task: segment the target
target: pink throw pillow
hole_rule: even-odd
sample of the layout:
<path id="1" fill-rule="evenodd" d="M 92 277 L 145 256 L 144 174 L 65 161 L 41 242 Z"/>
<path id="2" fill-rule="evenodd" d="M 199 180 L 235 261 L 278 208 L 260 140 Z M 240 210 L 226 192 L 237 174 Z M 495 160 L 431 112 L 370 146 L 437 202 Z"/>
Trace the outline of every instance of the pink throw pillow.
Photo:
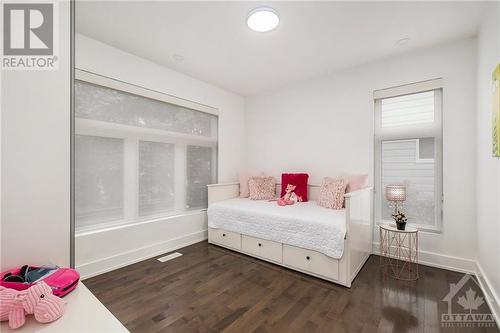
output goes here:
<path id="1" fill-rule="evenodd" d="M 251 177 L 248 182 L 249 186 L 249 196 L 251 200 L 267 200 L 275 198 L 276 188 L 276 181 L 274 177 L 259 176 L 261 177 Z"/>
<path id="2" fill-rule="evenodd" d="M 248 173 L 241 173 L 239 175 L 240 197 L 245 198 L 249 197 L 249 186 L 248 184 L 250 176 Z"/>
<path id="3" fill-rule="evenodd" d="M 344 196 L 347 184 L 347 182 L 343 179 L 335 179 L 328 177 L 324 178 L 320 188 L 320 192 L 318 202 L 319 205 L 328 208 L 339 209 L 343 209 L 344 200 Z"/>
<path id="4" fill-rule="evenodd" d="M 346 193 L 348 193 L 362 189 L 368 187 L 368 174 L 357 174 L 355 175 L 349 175 L 345 177 L 347 182 Z"/>

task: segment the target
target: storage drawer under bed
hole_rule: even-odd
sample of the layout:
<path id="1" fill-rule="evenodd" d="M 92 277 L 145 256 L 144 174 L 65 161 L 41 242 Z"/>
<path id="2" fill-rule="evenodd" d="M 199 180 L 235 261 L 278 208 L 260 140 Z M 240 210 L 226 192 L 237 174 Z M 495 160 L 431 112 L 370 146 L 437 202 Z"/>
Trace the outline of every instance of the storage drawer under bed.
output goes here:
<path id="1" fill-rule="evenodd" d="M 290 267 L 322 276 L 334 280 L 338 280 L 339 274 L 339 260 L 327 256 L 318 252 L 284 244 L 283 245 L 283 264 Z"/>
<path id="2" fill-rule="evenodd" d="M 209 242 L 218 244 L 227 247 L 232 248 L 237 250 L 241 250 L 241 234 L 236 232 L 228 231 L 222 229 L 208 228 L 208 236 Z"/>
<path id="3" fill-rule="evenodd" d="M 253 237 L 245 235 L 242 235 L 242 250 L 252 255 L 264 258 L 277 263 L 282 263 L 282 244 L 280 243 Z"/>

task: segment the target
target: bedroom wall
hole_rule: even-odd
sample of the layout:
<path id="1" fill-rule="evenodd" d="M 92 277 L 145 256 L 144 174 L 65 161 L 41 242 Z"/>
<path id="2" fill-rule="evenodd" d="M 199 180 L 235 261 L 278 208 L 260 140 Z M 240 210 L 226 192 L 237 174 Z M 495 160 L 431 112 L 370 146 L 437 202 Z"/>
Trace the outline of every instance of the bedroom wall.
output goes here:
<path id="1" fill-rule="evenodd" d="M 214 107 L 219 109 L 218 179 L 219 182 L 229 182 L 237 179 L 237 171 L 243 167 L 245 155 L 244 99 L 237 95 L 148 61 L 80 34 L 76 34 L 76 68 L 85 70 L 179 97 Z M 77 266 L 82 274 L 87 276 L 121 266 L 205 239 L 206 239 L 206 216 L 204 212 L 181 217 L 157 220 L 138 225 L 124 226 L 97 231 L 77 234 L 76 245 L 76 258 Z"/>
<path id="2" fill-rule="evenodd" d="M 51 263 L 68 266 L 70 262 L 70 101 L 69 93 L 70 79 L 69 49 L 70 41 L 69 28 L 70 26 L 69 1 L 59 1 L 59 70 L 1 70 L 1 86 L 1 214 L 0 271 L 24 264 L 42 264 Z"/>
<path id="3" fill-rule="evenodd" d="M 500 4 L 496 2 L 496 10 L 489 10 L 479 33 L 478 42 L 477 87 L 477 171 L 477 221 L 478 267 L 480 279 L 486 288 L 486 292 L 494 302 L 490 302 L 490 306 L 496 313 L 497 319 L 500 323 L 500 251 L 497 250 L 500 243 L 500 158 L 493 158 L 491 152 L 492 148 L 491 135 L 492 90 L 491 86 L 493 69 L 500 63 Z"/>
<path id="4" fill-rule="evenodd" d="M 278 178 L 283 171 L 305 171 L 310 173 L 310 183 L 319 183 L 324 176 L 336 176 L 344 172 L 353 173 L 368 173 L 373 182 L 374 148 L 374 106 L 372 94 L 375 90 L 442 77 L 444 81 L 444 143 L 444 217 L 442 233 L 420 233 L 421 261 L 444 267 L 474 271 L 476 254 L 475 203 L 475 162 L 473 157 L 476 153 L 475 143 L 476 73 L 476 39 L 467 39 L 409 53 L 393 58 L 361 66 L 300 83 L 247 99 L 246 123 L 248 166 L 251 171 L 262 171 Z M 375 247 L 379 243 L 375 237 Z"/>

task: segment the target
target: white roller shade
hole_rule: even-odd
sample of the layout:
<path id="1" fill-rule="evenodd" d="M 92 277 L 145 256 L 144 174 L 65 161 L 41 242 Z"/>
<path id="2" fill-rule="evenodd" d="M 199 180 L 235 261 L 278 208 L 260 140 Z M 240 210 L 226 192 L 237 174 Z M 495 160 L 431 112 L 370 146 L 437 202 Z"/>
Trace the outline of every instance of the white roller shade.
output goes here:
<path id="1" fill-rule="evenodd" d="M 381 128 L 387 127 L 406 126 L 429 123 L 433 123 L 435 118 L 434 113 L 434 90 L 426 92 L 383 99 L 381 106 Z"/>

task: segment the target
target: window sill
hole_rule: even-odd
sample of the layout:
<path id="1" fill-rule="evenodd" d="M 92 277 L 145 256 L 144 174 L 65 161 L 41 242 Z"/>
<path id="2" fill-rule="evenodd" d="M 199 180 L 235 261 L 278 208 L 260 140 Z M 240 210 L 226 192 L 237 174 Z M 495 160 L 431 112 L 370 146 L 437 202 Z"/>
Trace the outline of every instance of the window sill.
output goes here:
<path id="1" fill-rule="evenodd" d="M 88 226 L 76 229 L 75 237 L 91 235 L 92 234 L 109 231 L 125 228 L 162 221 L 169 220 L 181 217 L 200 214 L 201 213 L 205 213 L 207 209 L 205 208 L 200 208 L 191 210 L 171 212 L 170 214 L 158 216 L 150 216 L 137 219 L 133 220 L 123 220 L 111 221 L 106 223 L 90 226 Z"/>
<path id="2" fill-rule="evenodd" d="M 409 226 L 419 229 L 417 230 L 421 232 L 428 233 L 441 234 L 442 232 L 442 228 L 437 226 L 423 225 L 416 224 L 412 223 L 408 223 L 408 227 Z M 394 224 L 394 220 L 378 220 L 376 223 L 377 227 L 378 226 L 382 224 Z"/>

